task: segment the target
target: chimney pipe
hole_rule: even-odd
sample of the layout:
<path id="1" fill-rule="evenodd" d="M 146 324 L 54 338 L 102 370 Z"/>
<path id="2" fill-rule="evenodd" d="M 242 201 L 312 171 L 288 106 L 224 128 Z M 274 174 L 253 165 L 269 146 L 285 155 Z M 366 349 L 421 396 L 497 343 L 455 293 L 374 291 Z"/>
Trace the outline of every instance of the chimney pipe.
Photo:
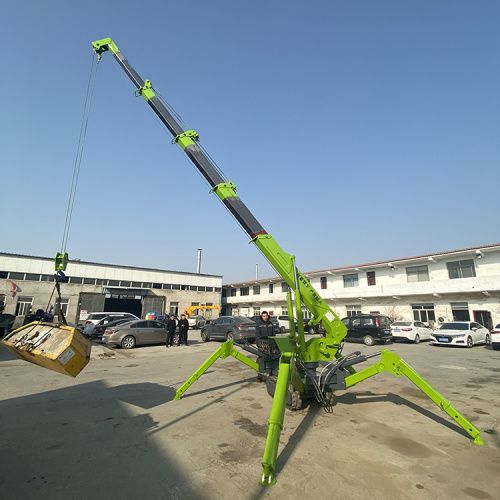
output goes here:
<path id="1" fill-rule="evenodd" d="M 201 272 L 201 255 L 202 249 L 198 249 L 197 266 L 197 274 L 200 274 Z"/>

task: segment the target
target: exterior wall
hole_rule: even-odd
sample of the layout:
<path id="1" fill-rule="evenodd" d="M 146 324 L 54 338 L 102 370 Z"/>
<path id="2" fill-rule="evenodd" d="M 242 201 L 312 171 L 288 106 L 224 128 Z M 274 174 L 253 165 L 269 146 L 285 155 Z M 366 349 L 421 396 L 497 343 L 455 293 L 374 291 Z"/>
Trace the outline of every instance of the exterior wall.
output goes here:
<path id="1" fill-rule="evenodd" d="M 347 306 L 357 306 L 362 313 L 377 311 L 398 319 L 413 319 L 412 305 L 421 304 L 433 304 L 436 323 L 440 317 L 445 321 L 453 320 L 452 303 L 466 302 L 471 320 L 474 320 L 474 311 L 486 311 L 490 313 L 493 325 L 500 323 L 500 244 L 496 244 L 440 253 L 355 266 L 303 273 L 310 281 L 312 285 L 339 317 L 345 317 L 348 313 Z M 222 302 L 227 314 L 253 315 L 255 311 L 267 310 L 280 315 L 286 310 L 286 292 L 282 291 L 281 283 L 284 281 L 279 277 L 264 279 L 224 285 Z M 475 270 L 476 277 L 450 279 L 447 262 L 454 262 L 472 259 Z M 409 281 L 407 267 L 427 266 L 429 281 Z M 345 287 L 343 275 L 358 274 L 358 286 Z M 376 285 L 368 285 L 367 272 L 375 272 Z M 249 287 L 249 295 L 241 296 L 240 288 Z M 260 294 L 253 294 L 254 285 L 260 285 Z M 321 289 L 321 278 L 326 278 L 326 289 Z M 269 293 L 269 283 L 274 284 L 274 293 Z M 236 296 L 230 296 L 230 289 L 236 289 Z"/>
<path id="2" fill-rule="evenodd" d="M 179 312 L 193 304 L 205 304 L 220 305 L 220 295 L 222 283 L 222 276 L 138 268 L 74 261 L 70 261 L 64 274 L 69 278 L 69 283 L 61 283 L 61 296 L 69 301 L 66 315 L 69 322 L 80 323 L 85 319 L 80 313 L 79 308 L 82 294 L 130 295 L 131 298 L 158 297 L 163 304 L 163 310 L 157 311 L 160 315 L 169 312 L 171 303 L 178 303 Z M 0 299 L 4 298 L 5 306 L 4 313 L 15 314 L 20 298 L 33 297 L 32 311 L 39 309 L 47 310 L 55 304 L 56 297 L 54 287 L 54 259 L 0 253 Z M 210 318 L 218 315 L 216 310 L 208 310 L 201 313 Z M 27 279 L 26 273 L 40 276 L 41 281 Z M 70 283 L 80 278 L 95 284 Z M 24 315 L 16 319 L 15 327 L 22 323 Z M 24 274 L 24 279 L 19 277 Z"/>

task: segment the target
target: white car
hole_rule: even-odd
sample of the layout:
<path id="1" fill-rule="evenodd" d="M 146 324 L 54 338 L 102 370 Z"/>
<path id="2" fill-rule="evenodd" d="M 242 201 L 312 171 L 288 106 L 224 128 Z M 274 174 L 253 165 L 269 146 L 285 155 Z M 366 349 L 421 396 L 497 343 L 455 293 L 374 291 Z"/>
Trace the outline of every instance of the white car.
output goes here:
<path id="1" fill-rule="evenodd" d="M 478 323 L 474 322 L 456 322 L 443 323 L 438 330 L 434 331 L 431 337 L 431 344 L 436 345 L 453 345 L 467 347 L 471 347 L 477 344 L 484 344 L 489 345 L 490 341 L 490 335 L 489 330 Z"/>
<path id="2" fill-rule="evenodd" d="M 89 315 L 85 323 L 84 330 L 84 334 L 90 337 L 94 332 L 95 327 L 99 325 L 100 326 L 109 322 L 119 319 L 126 318 L 131 320 L 139 318 L 133 314 L 129 313 L 121 312 L 94 312 Z"/>
<path id="3" fill-rule="evenodd" d="M 490 335 L 492 348 L 495 350 L 500 350 L 500 324 L 497 324 L 491 331 Z"/>
<path id="4" fill-rule="evenodd" d="M 391 324 L 392 334 L 392 342 L 399 340 L 408 340 L 418 344 L 422 340 L 430 340 L 433 330 L 422 322 L 416 321 L 398 321 Z"/>
<path id="5" fill-rule="evenodd" d="M 198 329 L 205 325 L 206 323 L 206 318 L 200 315 L 190 315 L 188 319 L 188 323 L 190 328 L 194 329 Z"/>

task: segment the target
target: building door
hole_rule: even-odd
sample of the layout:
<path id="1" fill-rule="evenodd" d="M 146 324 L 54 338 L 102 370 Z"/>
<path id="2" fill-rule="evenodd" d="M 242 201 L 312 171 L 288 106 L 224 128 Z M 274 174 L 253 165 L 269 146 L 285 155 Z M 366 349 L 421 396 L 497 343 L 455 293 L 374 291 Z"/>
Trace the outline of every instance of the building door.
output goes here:
<path id="1" fill-rule="evenodd" d="M 490 311 L 486 311 L 482 310 L 483 311 L 473 311 L 475 321 L 483 326 L 489 330 L 493 329 L 493 324 Z"/>

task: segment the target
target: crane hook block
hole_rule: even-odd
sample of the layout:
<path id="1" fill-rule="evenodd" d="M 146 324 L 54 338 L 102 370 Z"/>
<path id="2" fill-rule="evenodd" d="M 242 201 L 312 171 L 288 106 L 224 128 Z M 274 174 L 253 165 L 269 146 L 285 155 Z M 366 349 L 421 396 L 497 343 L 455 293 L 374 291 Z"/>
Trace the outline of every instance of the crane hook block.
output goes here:
<path id="1" fill-rule="evenodd" d="M 62 270 L 60 271 L 65 271 L 68 263 L 69 258 L 67 253 L 61 253 L 57 252 L 55 258 L 55 270 L 57 271 Z"/>

